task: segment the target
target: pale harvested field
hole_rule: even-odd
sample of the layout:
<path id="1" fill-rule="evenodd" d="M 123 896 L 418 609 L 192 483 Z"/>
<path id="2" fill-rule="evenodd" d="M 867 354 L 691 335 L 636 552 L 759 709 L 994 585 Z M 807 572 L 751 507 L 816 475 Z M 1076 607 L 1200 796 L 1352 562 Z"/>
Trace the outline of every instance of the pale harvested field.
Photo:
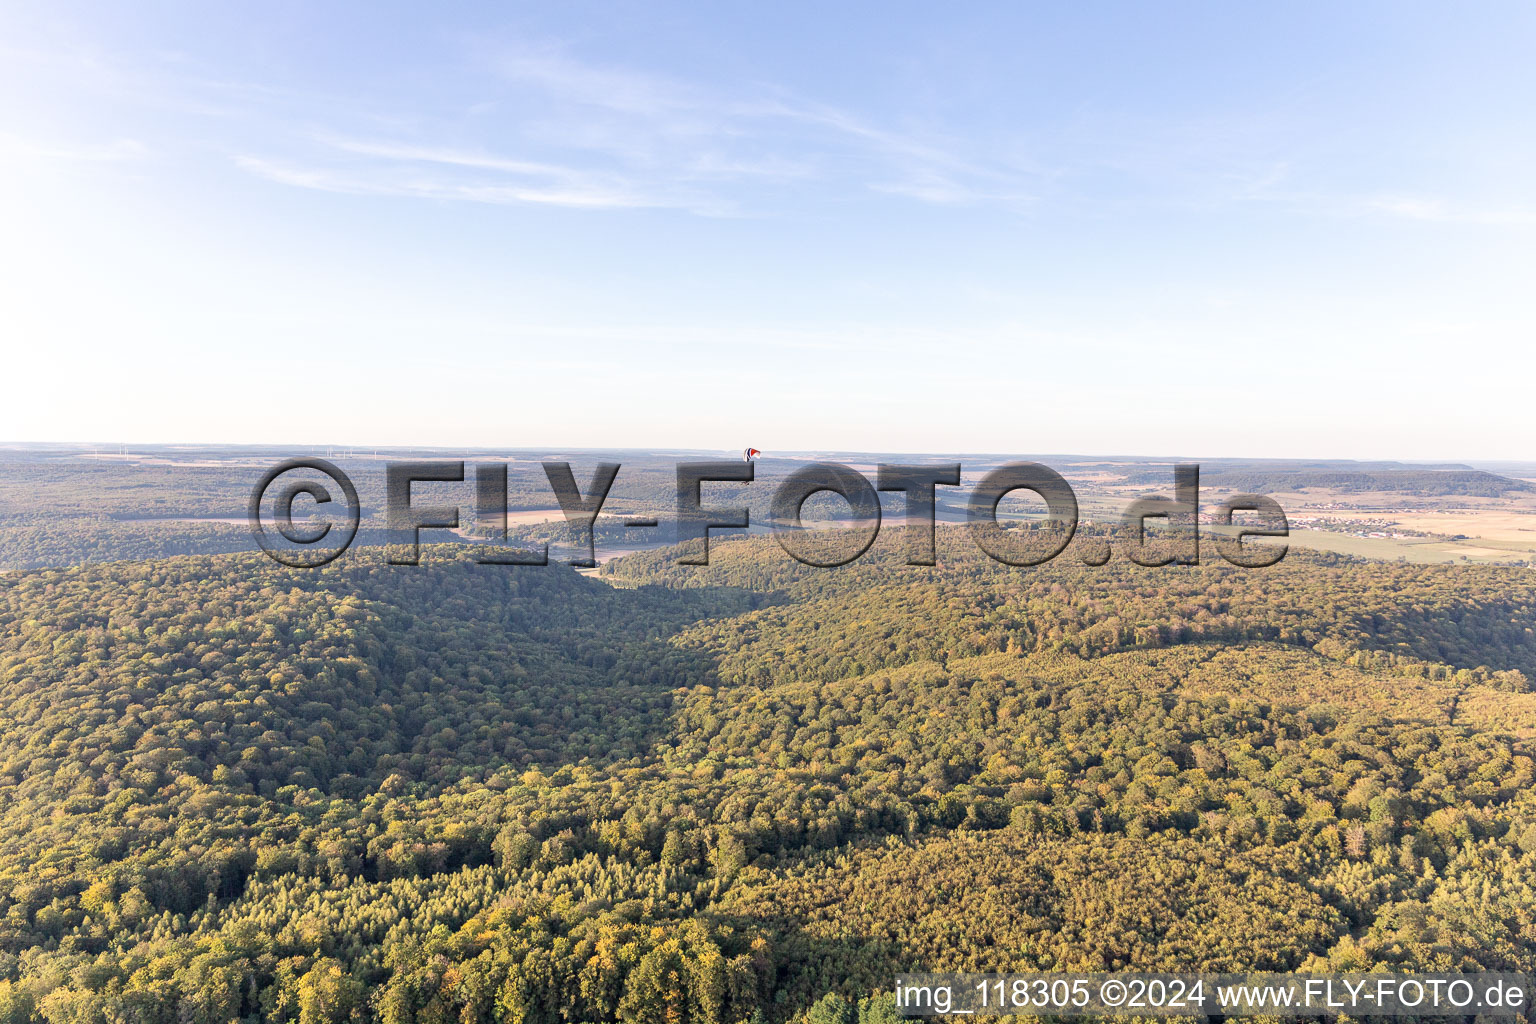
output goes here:
<path id="1" fill-rule="evenodd" d="M 1470 560 L 1504 560 L 1536 556 L 1536 515 L 1507 508 L 1457 509 L 1373 513 L 1315 509 L 1286 509 L 1293 516 L 1307 516 L 1336 521 L 1366 518 L 1379 518 L 1393 521 L 1397 528 L 1439 535 L 1431 538 L 1357 538 L 1334 534 L 1347 540 L 1412 546 L 1417 549 L 1411 560 L 1459 560 L 1464 554 Z M 1308 545 L 1342 551 L 1346 548 L 1317 541 Z M 1445 539 L 1459 535 L 1468 539 L 1456 541 Z M 1328 537 L 1327 531 L 1307 531 Z"/>
<path id="2" fill-rule="evenodd" d="M 1390 517 L 1410 529 L 1449 535 L 1464 534 L 1482 541 L 1504 541 L 1526 548 L 1536 548 L 1536 509 L 1523 513 L 1517 510 L 1478 509 L 1464 511 L 1456 510 L 1398 513 Z"/>
<path id="3" fill-rule="evenodd" d="M 557 509 L 545 509 L 541 510 L 530 510 L 508 511 L 507 516 L 508 525 L 518 524 L 541 523 L 558 521 L 564 518 L 562 512 Z"/>

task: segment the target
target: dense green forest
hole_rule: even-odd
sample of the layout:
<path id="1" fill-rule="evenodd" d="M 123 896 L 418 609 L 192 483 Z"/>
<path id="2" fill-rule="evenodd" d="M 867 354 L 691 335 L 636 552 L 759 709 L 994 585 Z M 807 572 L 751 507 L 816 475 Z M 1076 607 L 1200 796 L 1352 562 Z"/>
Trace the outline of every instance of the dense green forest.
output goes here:
<path id="1" fill-rule="evenodd" d="M 0 574 L 0 1021 L 24 1021 L 710 1022 L 889 1019 L 878 992 L 906 969 L 1536 969 L 1536 763 L 1536 581 L 1527 570 L 1373 563 L 1297 552 L 1270 569 L 1073 564 L 1009 569 L 942 528 L 939 566 L 906 567 L 894 533 L 856 564 L 829 571 L 794 564 L 770 538 L 716 542 L 710 567 L 680 567 L 667 549 L 621 558 L 592 579 L 565 568 L 481 567 L 460 544 L 425 548 L 421 567 L 391 566 L 371 547 L 318 571 L 288 570 L 255 555 L 190 556 Z"/>

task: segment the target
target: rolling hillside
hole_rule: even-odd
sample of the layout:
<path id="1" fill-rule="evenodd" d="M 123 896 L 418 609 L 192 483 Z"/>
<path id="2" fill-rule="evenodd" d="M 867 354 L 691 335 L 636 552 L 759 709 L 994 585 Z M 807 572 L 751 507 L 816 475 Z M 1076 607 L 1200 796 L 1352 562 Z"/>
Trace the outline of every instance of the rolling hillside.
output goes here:
<path id="1" fill-rule="evenodd" d="M 1515 570 L 1390 565 L 1294 554 L 1274 569 L 1007 568 L 943 541 L 940 567 L 914 570 L 885 548 L 841 571 L 800 568 L 768 540 L 721 543 L 710 568 L 681 569 L 660 551 L 612 562 L 604 582 L 557 567 L 509 572 L 475 565 L 442 546 L 418 569 L 384 566 L 375 548 L 321 572 L 297 573 L 242 554 L 6 574 L 0 581 L 0 1009 L 9 1019 L 386 1020 L 790 1019 L 830 993 L 864 998 L 904 968 L 1535 968 L 1530 875 L 1536 864 L 1532 580 Z"/>

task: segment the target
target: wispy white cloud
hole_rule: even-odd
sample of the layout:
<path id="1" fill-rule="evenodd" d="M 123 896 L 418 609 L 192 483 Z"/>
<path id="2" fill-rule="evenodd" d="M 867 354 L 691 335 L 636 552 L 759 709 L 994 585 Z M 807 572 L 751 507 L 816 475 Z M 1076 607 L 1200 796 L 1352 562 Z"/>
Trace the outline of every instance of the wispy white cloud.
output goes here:
<path id="1" fill-rule="evenodd" d="M 238 157 L 242 168 L 283 184 L 334 191 L 506 204 L 526 202 L 592 208 L 672 208 L 715 217 L 766 211 L 793 190 L 815 188 L 897 197 L 930 204 L 1027 203 L 1029 173 L 1013 164 L 973 158 L 941 140 L 879 127 L 853 114 L 761 84 L 734 95 L 680 79 L 580 61 L 554 46 L 482 52 L 478 64 L 508 96 L 461 106 L 467 118 L 418 118 L 411 129 L 378 138 L 376 125 L 311 133 L 310 148 L 274 155 L 248 151 Z"/>
<path id="2" fill-rule="evenodd" d="M 149 155 L 149 147 L 135 139 L 118 139 L 106 142 L 69 142 L 45 141 L 0 133 L 0 154 L 13 158 L 74 163 L 116 163 L 143 159 Z"/>
<path id="3" fill-rule="evenodd" d="M 566 100 L 619 112 L 653 118 L 681 111 L 692 111 L 718 106 L 697 88 L 654 75 L 616 68 L 597 66 L 576 60 L 551 47 L 538 49 L 503 49 L 491 58 L 491 67 L 502 78 L 534 86 Z"/>
<path id="4" fill-rule="evenodd" d="M 599 209 L 677 208 L 704 214 L 725 215 L 728 209 L 706 198 L 648 193 L 620 182 L 605 183 L 553 179 L 542 182 L 517 182 L 455 181 L 409 173 L 380 173 L 376 167 L 350 170 L 302 165 L 250 155 L 236 156 L 236 163 L 250 173 L 281 184 L 341 194 L 387 196 L 506 205 L 527 204 Z"/>
<path id="5" fill-rule="evenodd" d="M 1293 188 L 1270 188 L 1271 182 L 1262 187 L 1242 190 L 1232 197 L 1237 200 L 1281 205 L 1307 216 L 1337 220 L 1381 219 L 1445 227 L 1486 227 L 1504 229 L 1523 229 L 1536 226 L 1536 207 L 1520 204 L 1481 204 L 1428 195 L 1407 193 L 1355 194 Z"/>
<path id="6" fill-rule="evenodd" d="M 971 185 L 966 185 L 940 175 L 921 171 L 899 181 L 870 184 L 870 188 L 875 191 L 940 205 L 960 205 L 993 202 L 1020 205 L 1030 202 L 1032 197 L 1024 193 L 993 192 Z"/>
<path id="7" fill-rule="evenodd" d="M 1396 218 L 1440 224 L 1500 227 L 1525 227 L 1536 225 L 1536 208 L 1528 206 L 1472 206 L 1435 197 L 1399 194 L 1373 197 L 1366 200 L 1364 206 L 1368 211 Z"/>
<path id="8" fill-rule="evenodd" d="M 425 146 L 378 141 L 362 140 L 336 136 L 320 136 L 318 141 L 338 151 L 402 162 L 416 162 L 504 172 L 520 175 L 552 177 L 567 177 L 575 173 L 571 169 L 552 164 L 501 157 L 488 154 Z"/>

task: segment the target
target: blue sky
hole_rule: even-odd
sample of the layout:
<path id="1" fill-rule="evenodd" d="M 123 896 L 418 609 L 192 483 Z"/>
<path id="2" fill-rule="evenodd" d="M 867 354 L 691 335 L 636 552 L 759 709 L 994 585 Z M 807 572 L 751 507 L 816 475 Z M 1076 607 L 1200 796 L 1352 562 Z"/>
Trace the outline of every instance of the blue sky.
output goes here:
<path id="1" fill-rule="evenodd" d="M 1527 4 L 1283 4 L 452 5 L 314 4 L 0 4 L 0 324 L 11 340 L 0 440 L 178 441 L 968 451 L 1457 459 L 1532 459 L 1536 256 L 1536 9 Z"/>

